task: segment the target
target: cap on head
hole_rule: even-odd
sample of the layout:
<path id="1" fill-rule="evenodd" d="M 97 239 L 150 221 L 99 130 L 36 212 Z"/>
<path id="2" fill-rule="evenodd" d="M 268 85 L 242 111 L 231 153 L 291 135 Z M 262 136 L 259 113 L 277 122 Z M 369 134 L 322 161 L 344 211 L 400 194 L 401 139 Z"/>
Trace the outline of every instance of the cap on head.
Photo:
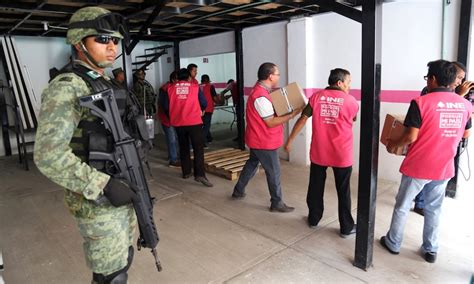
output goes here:
<path id="1" fill-rule="evenodd" d="M 108 33 L 100 32 L 93 28 L 70 27 L 67 32 L 67 43 L 73 45 L 79 43 L 83 38 L 94 35 L 106 34 L 123 39 L 123 35 L 119 32 L 115 31 Z M 103 15 L 112 14 L 109 10 L 99 7 L 94 6 L 92 7 L 88 7 L 82 8 L 76 11 L 72 16 L 69 22 L 69 24 L 82 22 L 87 21 L 92 21 Z"/>

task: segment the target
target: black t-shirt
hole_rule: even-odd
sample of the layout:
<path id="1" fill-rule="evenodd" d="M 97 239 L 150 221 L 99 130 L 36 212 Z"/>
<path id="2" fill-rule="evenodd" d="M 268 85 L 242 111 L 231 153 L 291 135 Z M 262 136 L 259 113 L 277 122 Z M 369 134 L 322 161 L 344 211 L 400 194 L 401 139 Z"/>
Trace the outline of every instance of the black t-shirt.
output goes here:
<path id="1" fill-rule="evenodd" d="M 408 127 L 421 128 L 422 123 L 421 114 L 421 113 L 417 104 L 414 99 L 412 100 L 404 122 L 404 126 Z M 445 88 L 437 88 L 433 90 L 431 91 L 433 92 L 449 92 L 452 90 Z M 469 118 L 466 125 L 465 129 L 470 129 L 472 125 L 471 118 Z M 421 94 L 424 95 L 426 94 Z"/>

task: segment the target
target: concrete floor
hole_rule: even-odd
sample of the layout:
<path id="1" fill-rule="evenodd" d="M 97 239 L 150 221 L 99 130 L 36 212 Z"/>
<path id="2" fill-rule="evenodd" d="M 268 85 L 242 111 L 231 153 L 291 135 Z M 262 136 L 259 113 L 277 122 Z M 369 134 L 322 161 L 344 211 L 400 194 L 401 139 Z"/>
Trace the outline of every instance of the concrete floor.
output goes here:
<path id="1" fill-rule="evenodd" d="M 388 230 L 398 183 L 379 180 L 378 188 L 373 265 L 367 272 L 352 266 L 355 238 L 343 239 L 338 236 L 337 205 L 333 176 L 329 170 L 325 199 L 325 214 L 317 230 L 308 228 L 305 218 L 307 211 L 305 200 L 309 169 L 305 167 L 295 167 L 282 160 L 282 184 L 285 203 L 297 207 L 293 213 L 285 214 L 268 212 L 269 198 L 264 172 L 260 171 L 250 183 L 245 200 L 235 201 L 230 199 L 234 182 L 212 175 L 208 175 L 215 187 L 207 189 L 192 179 L 184 180 L 180 178 L 180 170 L 168 168 L 163 151 L 157 148 L 150 157 L 153 177 L 149 181 L 150 190 L 158 199 L 154 213 L 161 240 L 157 249 L 164 269 L 160 274 L 156 271 L 151 253 L 147 250 L 137 252 L 129 274 L 129 283 L 356 283 L 360 282 L 379 283 L 468 283 L 473 272 L 473 225 L 472 189 L 461 191 L 456 199 L 445 199 L 438 260 L 434 265 L 426 263 L 418 253 L 421 237 L 423 217 L 411 212 L 405 231 L 405 238 L 400 255 L 394 256 L 385 251 L 377 241 Z M 90 273 L 85 264 L 82 249 L 82 241 L 73 219 L 64 206 L 62 190 L 43 176 L 34 168 L 28 172 L 23 170 L 15 157 L 2 157 L 0 161 L 0 249 L 3 253 L 5 270 L 0 273 L 6 283 L 90 283 Z M 356 213 L 357 174 L 355 172 L 351 181 L 354 218 Z"/>

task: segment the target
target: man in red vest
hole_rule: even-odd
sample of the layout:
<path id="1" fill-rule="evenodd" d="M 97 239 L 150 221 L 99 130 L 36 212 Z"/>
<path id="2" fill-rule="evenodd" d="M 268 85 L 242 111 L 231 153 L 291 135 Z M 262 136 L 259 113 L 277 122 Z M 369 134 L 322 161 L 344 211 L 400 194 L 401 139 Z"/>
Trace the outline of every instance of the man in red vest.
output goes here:
<path id="1" fill-rule="evenodd" d="M 308 218 L 308 227 L 315 228 L 323 216 L 324 204 L 323 200 L 327 167 L 332 167 L 335 178 L 338 201 L 338 208 L 340 228 L 340 236 L 344 238 L 356 233 L 356 227 L 351 212 L 350 178 L 352 173 L 353 155 L 353 140 L 352 125 L 356 118 L 359 107 L 354 97 L 349 94 L 351 79 L 349 71 L 339 68 L 331 70 L 328 80 L 329 87 L 312 95 L 301 116 L 296 123 L 285 146 L 285 151 L 290 151 L 292 141 L 304 126 L 308 118 L 312 116 L 312 139 L 310 151 L 311 166 L 310 171 L 310 177 L 307 195 L 307 204 L 309 209 Z"/>
<path id="2" fill-rule="evenodd" d="M 471 124 L 472 104 L 455 93 L 448 87 L 454 82 L 456 74 L 456 67 L 450 62 L 443 60 L 438 60 L 428 63 L 427 85 L 428 93 L 411 101 L 404 124 L 407 128 L 404 134 L 400 139 L 387 141 L 387 151 L 392 153 L 396 147 L 410 145 L 406 156 L 400 168 L 402 175 L 400 187 L 397 195 L 390 228 L 386 235 L 380 239 L 381 245 L 392 254 L 399 254 L 403 236 L 404 229 L 413 198 L 424 188 L 424 198 L 425 202 L 424 215 L 423 242 L 421 249 L 424 259 L 428 262 L 433 264 L 436 260 L 438 249 L 439 223 L 442 203 L 445 195 L 445 190 L 448 180 L 455 175 L 453 161 L 459 141 L 464 137 L 468 137 Z"/>
<path id="3" fill-rule="evenodd" d="M 167 146 L 169 162 L 169 167 L 174 167 L 178 168 L 182 166 L 178 158 L 177 151 L 176 130 L 171 126 L 169 116 L 169 110 L 167 113 L 165 110 L 165 103 L 168 102 L 168 87 L 172 84 L 176 83 L 178 80 L 176 71 L 173 71 L 170 75 L 168 82 L 161 86 L 159 90 L 158 103 L 158 107 L 157 116 L 161 123 L 165 136 Z"/>
<path id="4" fill-rule="evenodd" d="M 178 82 L 172 84 L 168 87 L 169 109 L 170 122 L 171 126 L 175 127 L 177 133 L 180 152 L 182 175 L 185 179 L 191 177 L 191 170 L 190 147 L 189 143 L 190 139 L 194 152 L 194 173 L 195 181 L 200 182 L 206 186 L 211 187 L 214 185 L 205 177 L 204 164 L 204 144 L 202 134 L 202 110 L 206 108 L 207 104 L 204 98 L 199 95 L 199 85 L 192 82 L 191 77 L 187 69 L 183 68 L 178 71 Z M 168 110 L 165 103 L 165 111 Z"/>
<path id="5" fill-rule="evenodd" d="M 264 63 L 259 67 L 258 74 L 258 80 L 253 89 L 248 99 L 246 117 L 247 124 L 245 138 L 247 146 L 250 148 L 250 157 L 247 161 L 235 186 L 232 196 L 233 199 L 241 199 L 245 197 L 245 188 L 249 181 L 255 174 L 259 163 L 261 163 L 265 171 L 268 186 L 271 198 L 270 212 L 291 212 L 295 208 L 288 206 L 283 202 L 280 181 L 280 167 L 279 158 L 277 150 L 283 143 L 283 124 L 298 114 L 301 110 L 295 110 L 290 114 L 279 117 L 275 115 L 270 94 L 273 88 L 277 87 L 280 77 L 280 73 L 276 65 L 272 63 Z"/>
<path id="6" fill-rule="evenodd" d="M 207 106 L 204 113 L 203 118 L 202 116 L 203 122 L 203 138 L 205 142 L 204 147 L 208 147 L 206 143 L 212 142 L 212 136 L 210 132 L 211 125 L 211 121 L 214 109 L 214 103 L 219 103 L 220 101 L 217 95 L 215 88 L 211 83 L 209 76 L 205 74 L 201 76 L 201 88 L 205 97 L 207 102 Z"/>
<path id="7" fill-rule="evenodd" d="M 198 74 L 197 70 L 198 66 L 196 64 L 192 63 L 190 63 L 187 67 L 187 69 L 189 73 L 191 78 L 191 82 L 196 84 L 200 84 L 199 83 L 196 78 L 197 74 Z"/>

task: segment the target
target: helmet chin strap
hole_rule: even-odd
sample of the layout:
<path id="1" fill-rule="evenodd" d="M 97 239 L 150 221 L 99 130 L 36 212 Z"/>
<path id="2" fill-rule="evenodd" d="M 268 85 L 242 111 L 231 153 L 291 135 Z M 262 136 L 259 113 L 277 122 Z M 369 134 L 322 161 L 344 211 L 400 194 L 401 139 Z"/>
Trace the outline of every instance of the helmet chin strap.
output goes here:
<path id="1" fill-rule="evenodd" d="M 91 56 L 84 45 L 84 44 L 81 40 L 80 44 L 80 48 L 81 50 L 89 61 L 94 65 L 99 68 L 106 68 L 111 67 L 113 66 L 113 62 L 108 61 L 98 62 Z"/>

